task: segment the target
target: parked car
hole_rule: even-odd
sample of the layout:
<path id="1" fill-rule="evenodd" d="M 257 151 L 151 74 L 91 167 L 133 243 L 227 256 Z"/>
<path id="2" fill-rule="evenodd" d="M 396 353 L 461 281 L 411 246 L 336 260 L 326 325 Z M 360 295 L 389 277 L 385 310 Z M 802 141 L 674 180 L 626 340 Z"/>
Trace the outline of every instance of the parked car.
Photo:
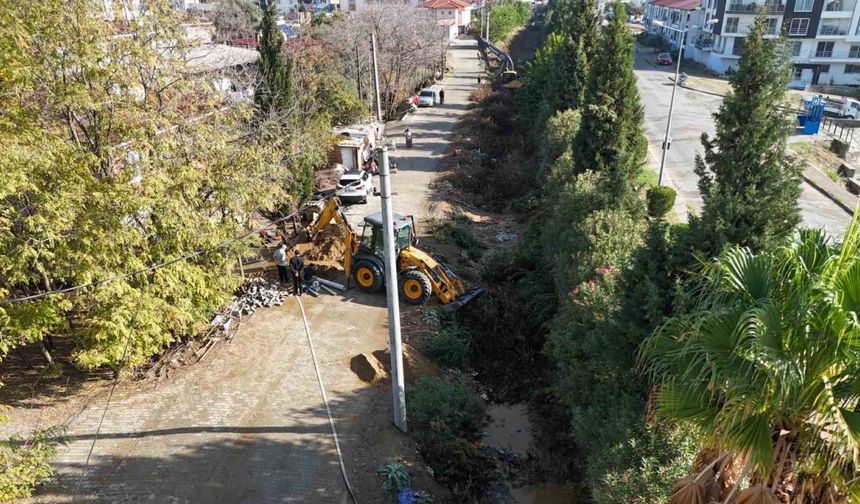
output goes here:
<path id="1" fill-rule="evenodd" d="M 418 105 L 421 107 L 433 107 L 436 103 L 436 94 L 433 90 L 425 88 L 420 91 L 418 95 Z"/>
<path id="2" fill-rule="evenodd" d="M 369 196 L 373 194 L 373 189 L 372 172 L 363 170 L 353 170 L 342 174 L 337 185 L 336 194 L 343 202 L 352 201 L 356 201 L 360 203 L 366 203 Z"/>
<path id="3" fill-rule="evenodd" d="M 670 65 L 673 63 L 671 55 L 668 53 L 661 53 L 657 55 L 656 63 L 659 65 Z"/>

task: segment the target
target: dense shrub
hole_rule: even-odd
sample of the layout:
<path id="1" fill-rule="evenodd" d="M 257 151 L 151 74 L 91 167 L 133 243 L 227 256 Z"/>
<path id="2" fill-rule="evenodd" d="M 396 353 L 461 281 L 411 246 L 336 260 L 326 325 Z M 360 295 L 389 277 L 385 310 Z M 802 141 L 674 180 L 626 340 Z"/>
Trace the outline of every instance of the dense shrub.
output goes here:
<path id="1" fill-rule="evenodd" d="M 469 364 L 469 355 L 471 343 L 471 337 L 454 322 L 434 333 L 430 339 L 427 353 L 430 358 L 444 367 L 462 370 L 467 368 Z"/>
<path id="2" fill-rule="evenodd" d="M 465 384 L 434 377 L 421 377 L 409 391 L 409 398 L 411 422 L 415 430 L 422 431 L 432 430 L 439 433 L 460 437 L 472 441 L 480 439 L 481 430 L 486 423 L 486 415 L 484 406 Z"/>
<path id="3" fill-rule="evenodd" d="M 481 433 L 487 419 L 484 405 L 469 389 L 465 384 L 432 377 L 422 377 L 408 392 L 408 402 L 410 406 L 410 421 L 424 459 L 434 471 L 435 479 L 449 488 L 456 502 L 473 502 L 483 495 L 494 477 L 495 463 L 480 443 Z"/>
<path id="4" fill-rule="evenodd" d="M 427 463 L 434 471 L 434 478 L 450 490 L 453 498 L 453 502 L 462 503 L 474 502 L 484 495 L 493 479 L 496 470 L 494 461 L 484 448 L 465 439 L 434 431 L 423 431 L 418 433 L 421 454 Z"/>
<path id="5" fill-rule="evenodd" d="M 647 189 L 647 205 L 648 213 L 651 217 L 658 218 L 665 216 L 673 208 L 676 198 L 676 191 L 670 187 L 666 186 L 658 186 Z"/>
<path id="6" fill-rule="evenodd" d="M 517 0 L 502 0 L 490 6 L 490 40 L 495 43 L 504 43 L 513 35 L 515 31 L 525 26 L 531 15 L 531 10 L 528 3 Z M 475 26 L 479 33 L 484 33 L 484 26 L 480 15 L 475 18 Z"/>
<path id="7" fill-rule="evenodd" d="M 659 52 L 667 52 L 670 48 L 668 42 L 661 36 L 653 34 L 649 34 L 646 32 L 642 32 L 637 37 L 638 43 L 646 47 L 654 48 Z"/>

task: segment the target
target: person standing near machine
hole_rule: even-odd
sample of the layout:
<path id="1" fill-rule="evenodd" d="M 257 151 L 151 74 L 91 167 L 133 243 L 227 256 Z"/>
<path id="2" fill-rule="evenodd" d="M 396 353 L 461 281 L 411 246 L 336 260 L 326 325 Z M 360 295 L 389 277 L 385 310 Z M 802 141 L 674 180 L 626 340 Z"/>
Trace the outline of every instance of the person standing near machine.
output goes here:
<path id="1" fill-rule="evenodd" d="M 302 274 L 304 267 L 304 262 L 297 249 L 292 257 L 289 261 L 289 265 L 292 271 L 294 291 L 294 295 L 299 296 L 302 294 L 302 287 L 303 281 Z"/>
<path id="2" fill-rule="evenodd" d="M 288 264 L 287 255 L 287 248 L 286 244 L 282 242 L 274 254 L 274 259 L 276 263 L 279 277 L 279 282 L 283 284 L 287 284 L 288 280 L 287 268 Z"/>

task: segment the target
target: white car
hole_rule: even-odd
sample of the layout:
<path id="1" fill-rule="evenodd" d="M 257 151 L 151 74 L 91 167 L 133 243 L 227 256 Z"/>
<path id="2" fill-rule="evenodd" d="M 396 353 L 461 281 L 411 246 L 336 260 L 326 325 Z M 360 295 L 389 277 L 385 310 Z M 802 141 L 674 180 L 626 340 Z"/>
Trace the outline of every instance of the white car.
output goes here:
<path id="1" fill-rule="evenodd" d="M 418 103 L 419 107 L 430 107 L 434 106 L 437 102 L 437 94 L 434 90 L 430 89 L 422 89 L 418 95 Z"/>
<path id="2" fill-rule="evenodd" d="M 369 196 L 373 195 L 373 181 L 371 171 L 359 170 L 357 171 L 349 171 L 342 174 L 337 184 L 336 195 L 343 201 L 357 201 L 361 203 L 366 203 Z"/>

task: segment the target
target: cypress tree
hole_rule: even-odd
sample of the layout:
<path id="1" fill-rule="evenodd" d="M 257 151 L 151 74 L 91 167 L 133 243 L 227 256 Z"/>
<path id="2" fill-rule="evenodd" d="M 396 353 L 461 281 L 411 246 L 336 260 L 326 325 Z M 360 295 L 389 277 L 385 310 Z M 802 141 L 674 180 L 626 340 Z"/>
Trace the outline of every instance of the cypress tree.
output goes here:
<path id="1" fill-rule="evenodd" d="M 792 69 L 784 38 L 765 39 L 767 24 L 765 14 L 761 12 L 744 40 L 743 52 L 737 70 L 729 77 L 732 89 L 715 115 L 716 133 L 714 139 L 703 133 L 704 156 L 697 156 L 695 171 L 700 176 L 699 186 L 704 202 L 702 217 L 694 224 L 698 227 L 700 243 L 709 255 L 717 254 L 726 244 L 737 244 L 759 250 L 769 247 L 790 233 L 800 220 L 797 200 L 800 194 L 801 166 L 786 154 L 787 137 L 791 128 L 791 118 L 781 107 Z"/>
<path id="2" fill-rule="evenodd" d="M 255 93 L 255 101 L 261 113 L 267 114 L 284 110 L 289 108 L 294 104 L 296 96 L 294 69 L 294 62 L 285 59 L 283 48 L 283 36 L 276 23 L 276 15 L 275 4 L 273 0 L 269 0 L 264 10 L 261 25 L 261 36 L 259 46 L 262 81 Z"/>
<path id="3" fill-rule="evenodd" d="M 564 49 L 558 53 L 559 59 L 555 67 L 556 71 L 555 81 L 559 84 L 557 88 L 556 95 L 559 102 L 556 110 L 570 109 L 578 109 L 585 103 L 592 60 L 598 44 L 599 37 L 596 0 L 572 0 L 571 4 L 561 11 L 561 20 L 564 24 Z"/>
<path id="4" fill-rule="evenodd" d="M 592 170 L 605 174 L 607 196 L 618 198 L 631 194 L 632 183 L 642 166 L 647 148 L 647 143 L 642 127 L 644 114 L 639 98 L 633 67 L 633 39 L 626 26 L 623 7 L 617 0 L 614 5 L 615 15 L 602 37 L 596 57 L 600 64 L 595 66 L 590 76 L 590 88 L 586 105 L 583 109 L 582 127 L 575 143 L 575 152 L 578 171 Z"/>

